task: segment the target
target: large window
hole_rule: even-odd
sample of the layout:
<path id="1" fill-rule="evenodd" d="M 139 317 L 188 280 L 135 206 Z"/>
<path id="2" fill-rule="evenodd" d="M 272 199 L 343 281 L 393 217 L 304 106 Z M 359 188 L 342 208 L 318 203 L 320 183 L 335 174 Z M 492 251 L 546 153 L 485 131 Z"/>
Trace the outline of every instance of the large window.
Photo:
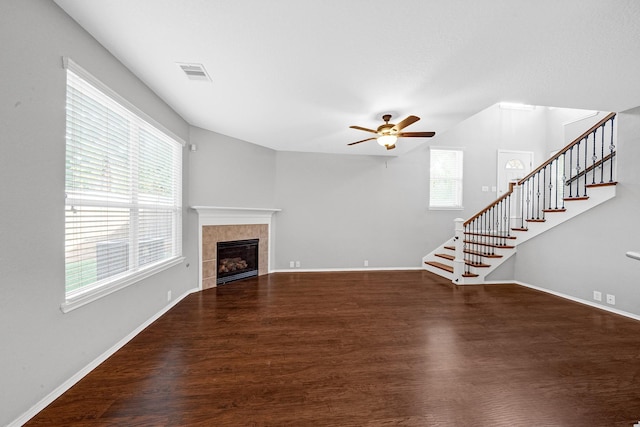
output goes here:
<path id="1" fill-rule="evenodd" d="M 430 153 L 430 198 L 429 207 L 432 209 L 462 209 L 463 162 L 463 151 L 458 149 L 449 149 L 431 148 Z"/>
<path id="2" fill-rule="evenodd" d="M 180 261 L 181 255 L 182 143 L 150 124 L 148 118 L 71 61 L 67 60 L 66 141 L 66 194 L 65 237 L 66 305 L 76 300 L 90 300 L 120 288 Z"/>

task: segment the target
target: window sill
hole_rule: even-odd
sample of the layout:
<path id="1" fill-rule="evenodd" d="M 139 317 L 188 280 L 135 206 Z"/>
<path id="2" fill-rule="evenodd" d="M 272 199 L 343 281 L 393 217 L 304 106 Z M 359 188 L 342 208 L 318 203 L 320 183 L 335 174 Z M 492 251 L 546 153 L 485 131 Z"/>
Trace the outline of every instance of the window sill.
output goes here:
<path id="1" fill-rule="evenodd" d="M 63 313 L 67 313 L 75 309 L 97 300 L 112 293 L 129 286 L 151 276 L 181 263 L 184 261 L 185 257 L 176 257 L 154 266 L 137 272 L 95 289 L 88 290 L 67 300 L 61 304 L 60 308 Z"/>

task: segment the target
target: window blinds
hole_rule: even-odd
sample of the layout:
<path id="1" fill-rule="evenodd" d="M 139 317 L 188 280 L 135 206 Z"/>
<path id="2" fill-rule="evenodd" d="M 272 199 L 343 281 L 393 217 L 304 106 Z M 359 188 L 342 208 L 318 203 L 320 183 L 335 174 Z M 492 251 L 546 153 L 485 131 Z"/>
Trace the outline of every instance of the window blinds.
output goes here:
<path id="1" fill-rule="evenodd" d="M 432 148 L 430 151 L 430 208 L 462 208 L 463 151 L 450 149 L 436 149 Z"/>
<path id="2" fill-rule="evenodd" d="M 109 285 L 143 270 L 181 256 L 182 164 L 182 144 L 159 130 L 119 102 L 96 85 L 83 77 L 84 71 L 76 66 L 67 66 L 66 136 L 66 175 L 65 256 L 67 300 L 89 291 Z"/>

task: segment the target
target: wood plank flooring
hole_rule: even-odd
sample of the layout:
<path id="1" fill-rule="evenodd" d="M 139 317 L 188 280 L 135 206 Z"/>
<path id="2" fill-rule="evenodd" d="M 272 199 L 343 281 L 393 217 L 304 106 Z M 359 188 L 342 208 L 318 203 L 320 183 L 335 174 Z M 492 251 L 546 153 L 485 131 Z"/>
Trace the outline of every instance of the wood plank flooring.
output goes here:
<path id="1" fill-rule="evenodd" d="M 391 272 L 279 273 L 232 283 L 187 297 L 34 418 L 27 426 L 510 426 L 631 426 L 640 419 L 640 322 L 515 285 L 456 286 L 426 271 Z"/>

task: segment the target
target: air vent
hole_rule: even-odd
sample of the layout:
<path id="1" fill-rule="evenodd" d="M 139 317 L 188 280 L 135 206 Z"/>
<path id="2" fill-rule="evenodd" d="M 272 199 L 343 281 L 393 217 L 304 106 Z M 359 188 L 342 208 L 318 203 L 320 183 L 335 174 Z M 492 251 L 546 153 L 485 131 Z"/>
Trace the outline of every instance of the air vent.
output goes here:
<path id="1" fill-rule="evenodd" d="M 180 67 L 190 80 L 211 81 L 210 77 L 202 64 L 190 63 L 176 63 Z"/>

